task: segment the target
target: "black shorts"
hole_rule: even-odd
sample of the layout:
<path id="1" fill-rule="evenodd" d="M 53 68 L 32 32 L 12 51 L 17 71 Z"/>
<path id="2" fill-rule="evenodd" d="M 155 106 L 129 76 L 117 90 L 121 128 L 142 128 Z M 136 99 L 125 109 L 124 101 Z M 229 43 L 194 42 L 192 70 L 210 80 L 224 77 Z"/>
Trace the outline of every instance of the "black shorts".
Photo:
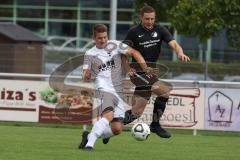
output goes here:
<path id="1" fill-rule="evenodd" d="M 149 100 L 151 96 L 152 92 L 151 89 L 153 84 L 158 81 L 158 80 L 157 76 L 154 76 L 150 77 L 145 74 L 143 74 L 139 73 L 139 75 L 143 78 L 137 77 L 139 76 L 130 77 L 132 83 L 136 86 L 135 88 L 134 95 L 137 95 L 144 98 L 144 99 Z"/>

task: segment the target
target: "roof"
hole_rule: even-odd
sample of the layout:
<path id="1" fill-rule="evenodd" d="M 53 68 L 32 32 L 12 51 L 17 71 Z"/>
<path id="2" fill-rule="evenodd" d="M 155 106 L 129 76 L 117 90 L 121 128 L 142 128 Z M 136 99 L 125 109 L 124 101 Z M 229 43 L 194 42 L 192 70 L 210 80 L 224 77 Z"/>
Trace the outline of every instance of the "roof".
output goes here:
<path id="1" fill-rule="evenodd" d="M 45 43 L 48 42 L 44 39 L 36 35 L 31 31 L 18 25 L 9 23 L 0 23 L 0 36 L 2 35 L 12 40 L 17 41 L 23 41 L 40 42 Z"/>

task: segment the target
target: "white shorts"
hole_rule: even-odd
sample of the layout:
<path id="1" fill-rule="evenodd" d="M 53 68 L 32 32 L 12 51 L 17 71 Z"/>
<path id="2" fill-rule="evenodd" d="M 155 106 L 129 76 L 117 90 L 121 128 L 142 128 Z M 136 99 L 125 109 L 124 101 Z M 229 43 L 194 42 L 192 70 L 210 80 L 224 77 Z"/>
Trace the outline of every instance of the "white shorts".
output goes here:
<path id="1" fill-rule="evenodd" d="M 125 112 L 124 103 L 122 97 L 122 93 L 110 92 L 99 90 L 98 91 L 97 89 L 96 94 L 98 109 L 98 116 L 101 116 L 102 112 L 107 108 L 109 107 L 113 107 L 114 114 L 114 118 L 118 118 L 119 117 L 124 118 L 125 116 Z"/>

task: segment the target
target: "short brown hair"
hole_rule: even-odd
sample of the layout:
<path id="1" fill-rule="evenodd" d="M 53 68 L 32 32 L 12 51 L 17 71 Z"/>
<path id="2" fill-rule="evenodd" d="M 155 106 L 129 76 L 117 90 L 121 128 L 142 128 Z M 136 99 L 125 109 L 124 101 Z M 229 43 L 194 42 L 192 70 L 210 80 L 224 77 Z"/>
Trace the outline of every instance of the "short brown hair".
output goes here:
<path id="1" fill-rule="evenodd" d="M 152 7 L 146 4 L 144 4 L 144 5 L 140 10 L 140 15 L 143 16 L 145 12 L 146 13 L 153 13 L 154 12 L 155 14 L 155 9 Z"/>
<path id="2" fill-rule="evenodd" d="M 108 29 L 106 25 L 102 24 L 98 24 L 94 26 L 93 29 L 93 36 L 95 37 L 97 33 L 100 33 L 107 32 Z"/>

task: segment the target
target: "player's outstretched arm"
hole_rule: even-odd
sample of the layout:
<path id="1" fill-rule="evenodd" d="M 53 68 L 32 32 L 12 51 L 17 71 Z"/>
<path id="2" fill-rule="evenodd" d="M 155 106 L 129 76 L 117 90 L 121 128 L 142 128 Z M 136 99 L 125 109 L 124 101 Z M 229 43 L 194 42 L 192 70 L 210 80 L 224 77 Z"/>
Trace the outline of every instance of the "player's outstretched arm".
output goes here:
<path id="1" fill-rule="evenodd" d="M 183 51 L 182 47 L 178 44 L 176 40 L 173 40 L 168 43 L 169 45 L 170 46 L 174 49 L 179 59 L 181 59 L 181 60 L 186 62 L 191 60 L 190 59 L 187 55 L 186 56 L 183 52 Z"/>

